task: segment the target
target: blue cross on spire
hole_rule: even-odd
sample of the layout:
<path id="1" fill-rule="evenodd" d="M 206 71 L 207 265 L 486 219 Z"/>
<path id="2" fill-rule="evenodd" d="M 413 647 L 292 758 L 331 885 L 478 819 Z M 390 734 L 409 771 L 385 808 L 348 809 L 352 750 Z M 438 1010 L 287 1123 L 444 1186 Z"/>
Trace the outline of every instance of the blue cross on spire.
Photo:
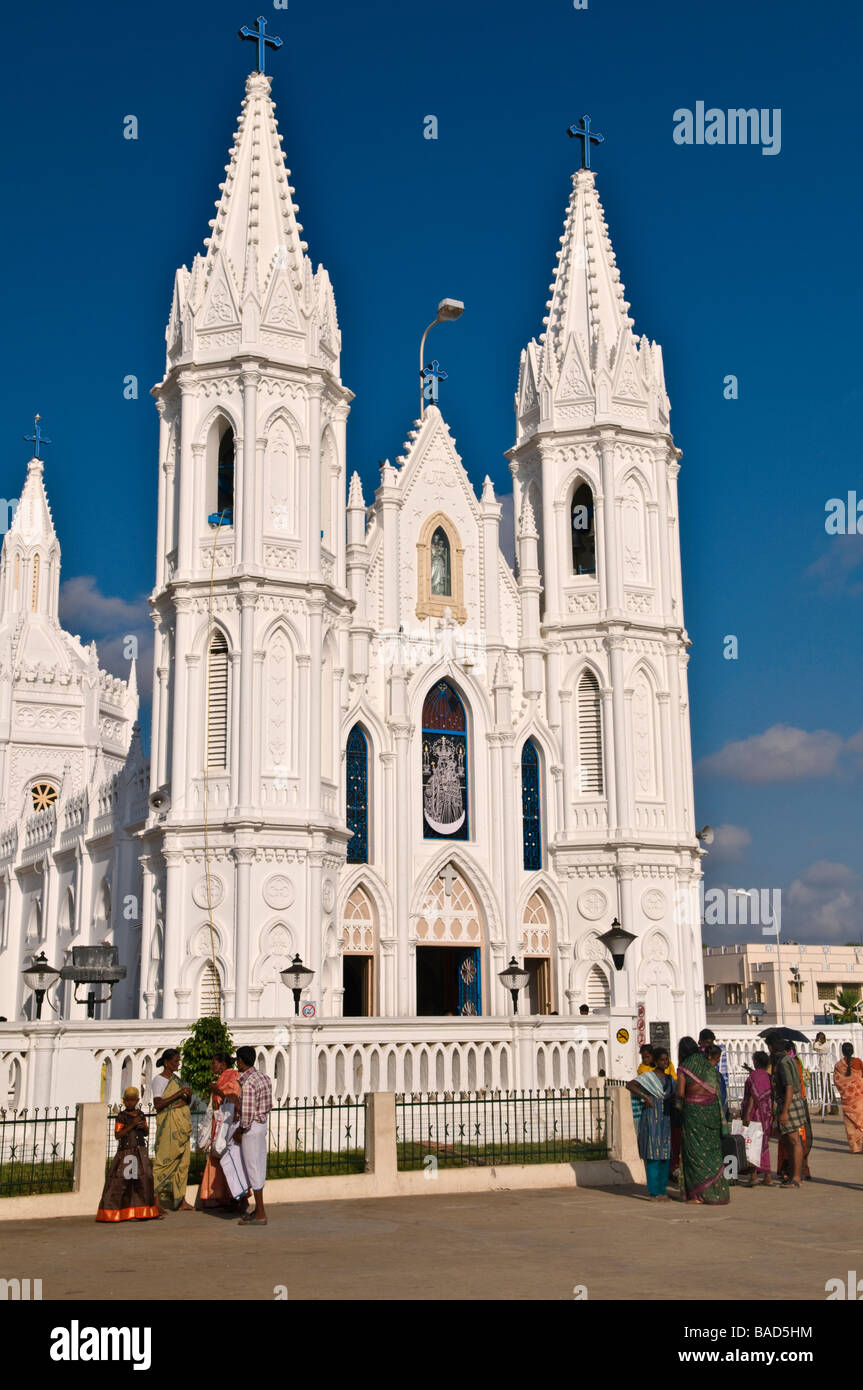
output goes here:
<path id="1" fill-rule="evenodd" d="M 580 139 L 582 143 L 582 161 L 581 168 L 590 170 L 590 143 L 597 144 L 604 142 L 604 136 L 599 133 L 593 133 L 590 129 L 590 116 L 586 114 L 580 118 L 581 126 L 574 122 L 567 130 L 567 134 L 571 137 Z"/>
<path id="2" fill-rule="evenodd" d="M 43 436 L 41 431 L 39 422 L 41 417 L 37 412 L 34 418 L 34 434 L 31 436 L 24 436 L 25 442 L 30 442 L 34 444 L 34 457 L 38 459 L 40 456 L 40 445 L 53 443 L 48 438 Z"/>
<path id="3" fill-rule="evenodd" d="M 266 35 L 266 18 L 258 15 L 257 20 L 258 29 L 254 30 L 247 26 L 241 27 L 238 32 L 240 39 L 257 41 L 258 47 L 258 64 L 257 71 L 263 74 L 265 69 L 266 46 L 276 49 L 281 48 L 283 40 L 279 37 Z"/>
<path id="4" fill-rule="evenodd" d="M 440 368 L 438 360 L 433 360 L 428 366 L 422 369 L 421 374 L 424 383 L 423 388 L 423 395 L 425 400 L 436 403 L 439 395 L 439 382 L 448 379 L 448 373 Z"/>

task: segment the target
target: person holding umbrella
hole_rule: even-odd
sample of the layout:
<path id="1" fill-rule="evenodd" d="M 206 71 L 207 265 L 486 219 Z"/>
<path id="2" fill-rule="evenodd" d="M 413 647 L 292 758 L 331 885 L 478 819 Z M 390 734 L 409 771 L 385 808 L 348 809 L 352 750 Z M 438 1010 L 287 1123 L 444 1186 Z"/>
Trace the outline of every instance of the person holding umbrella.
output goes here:
<path id="1" fill-rule="evenodd" d="M 799 1126 L 799 1133 L 802 1155 L 802 1175 L 807 1180 L 811 1180 L 808 1158 L 813 1142 L 811 1123 L 806 1095 L 806 1079 L 801 1061 L 795 1050 L 794 1042 L 808 1042 L 806 1035 L 795 1029 L 785 1026 L 771 1026 L 759 1035 L 764 1037 L 771 1052 L 775 1094 L 775 1081 L 777 1070 L 777 1062 L 772 1042 L 775 1037 L 785 1044 L 784 1051 L 780 1051 L 780 1056 L 787 1054 L 790 1063 L 797 1070 L 800 1105 L 794 1108 L 802 1116 Z M 777 1159 L 777 1172 L 784 1187 L 793 1184 L 794 1155 L 787 1136 L 780 1126 Z M 780 1104 L 777 1096 L 776 1106 L 777 1124 L 780 1111 Z"/>
<path id="2" fill-rule="evenodd" d="M 801 1185 L 804 1151 L 804 1138 L 808 1117 L 802 1090 L 802 1079 L 795 1059 L 791 1054 L 792 1043 L 781 1031 L 774 1031 L 767 1038 L 773 1063 L 773 1082 L 776 1116 L 780 1137 L 780 1154 L 783 1146 L 788 1157 L 790 1177 L 782 1176 L 782 1186 L 799 1189 Z"/>

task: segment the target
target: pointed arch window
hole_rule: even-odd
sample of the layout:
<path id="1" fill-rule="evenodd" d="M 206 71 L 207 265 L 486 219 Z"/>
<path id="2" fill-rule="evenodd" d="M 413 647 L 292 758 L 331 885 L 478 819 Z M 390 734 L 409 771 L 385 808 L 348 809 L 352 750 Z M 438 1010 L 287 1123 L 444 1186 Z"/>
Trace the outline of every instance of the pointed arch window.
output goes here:
<path id="1" fill-rule="evenodd" d="M 368 863 L 368 821 L 369 809 L 368 786 L 368 747 L 365 734 L 359 725 L 355 725 L 349 733 L 346 746 L 346 827 L 353 832 L 353 838 L 348 842 L 346 858 L 348 863 Z"/>
<path id="2" fill-rule="evenodd" d="M 451 568 L 451 549 L 449 539 L 443 527 L 438 526 L 432 535 L 430 550 L 430 593 L 436 596 L 452 596 Z"/>
<path id="3" fill-rule="evenodd" d="M 521 762 L 522 790 L 523 862 L 524 870 L 531 871 L 542 869 L 539 754 L 535 744 L 530 738 L 523 746 Z"/>
<path id="4" fill-rule="evenodd" d="M 227 765 L 228 693 L 228 651 L 226 639 L 221 630 L 213 633 L 208 652 L 208 684 L 206 750 L 206 764 L 208 769 L 224 769 Z"/>
<path id="5" fill-rule="evenodd" d="M 468 773 L 467 720 L 464 705 L 453 687 L 446 681 L 440 681 L 429 691 L 423 706 L 422 729 L 423 838 L 468 839 Z"/>
<path id="6" fill-rule="evenodd" d="M 207 454 L 207 480 L 206 493 L 208 513 L 208 523 L 213 526 L 233 526 L 235 467 L 235 438 L 233 428 L 221 417 L 214 422 L 208 437 Z"/>
<path id="7" fill-rule="evenodd" d="M 596 676 L 589 670 L 583 673 L 578 685 L 577 711 L 578 727 L 578 777 L 576 790 L 583 794 L 603 795 L 603 765 L 600 693 Z"/>
<path id="8" fill-rule="evenodd" d="M 588 483 L 582 482 L 573 493 L 570 515 L 572 539 L 572 560 L 573 572 L 578 575 L 593 575 L 596 571 L 595 540 L 595 518 L 593 493 Z"/>

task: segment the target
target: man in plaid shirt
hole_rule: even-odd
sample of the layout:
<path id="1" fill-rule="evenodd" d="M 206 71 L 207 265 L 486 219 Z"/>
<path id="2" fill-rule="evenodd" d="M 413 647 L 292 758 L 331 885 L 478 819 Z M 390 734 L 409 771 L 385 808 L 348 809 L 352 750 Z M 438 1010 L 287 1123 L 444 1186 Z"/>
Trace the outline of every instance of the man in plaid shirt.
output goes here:
<path id="1" fill-rule="evenodd" d="M 263 1201 L 263 1189 L 266 1178 L 268 1118 L 272 1105 L 272 1086 L 269 1078 L 255 1067 L 256 1054 L 254 1048 L 246 1046 L 237 1049 L 237 1067 L 241 1092 L 241 1103 L 239 1124 L 233 1139 L 240 1144 L 243 1158 L 255 1201 L 255 1211 L 242 1217 L 239 1225 L 263 1225 L 268 1223 Z"/>

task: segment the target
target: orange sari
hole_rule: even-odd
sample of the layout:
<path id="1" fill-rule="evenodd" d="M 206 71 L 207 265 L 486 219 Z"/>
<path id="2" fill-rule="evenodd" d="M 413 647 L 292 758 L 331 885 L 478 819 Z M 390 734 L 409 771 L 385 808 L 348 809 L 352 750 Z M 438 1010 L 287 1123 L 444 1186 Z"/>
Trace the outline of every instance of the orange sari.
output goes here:
<path id="1" fill-rule="evenodd" d="M 196 1201 L 196 1207 L 200 1209 L 231 1207 L 233 1201 L 222 1170 L 219 1156 L 215 1155 L 211 1148 L 207 1155 L 207 1159 Z M 240 1101 L 239 1073 L 227 1067 L 214 1082 L 218 1094 L 212 1099 L 213 1111 L 218 1111 L 226 1100 L 232 1100 L 238 1109 Z M 215 1116 L 214 1114 L 213 1135 L 215 1132 Z"/>
<path id="2" fill-rule="evenodd" d="M 863 1063 L 854 1056 L 850 1060 L 850 1069 L 844 1058 L 835 1065 L 833 1076 L 833 1084 L 841 1100 L 843 1116 L 850 1153 L 863 1153 Z"/>

